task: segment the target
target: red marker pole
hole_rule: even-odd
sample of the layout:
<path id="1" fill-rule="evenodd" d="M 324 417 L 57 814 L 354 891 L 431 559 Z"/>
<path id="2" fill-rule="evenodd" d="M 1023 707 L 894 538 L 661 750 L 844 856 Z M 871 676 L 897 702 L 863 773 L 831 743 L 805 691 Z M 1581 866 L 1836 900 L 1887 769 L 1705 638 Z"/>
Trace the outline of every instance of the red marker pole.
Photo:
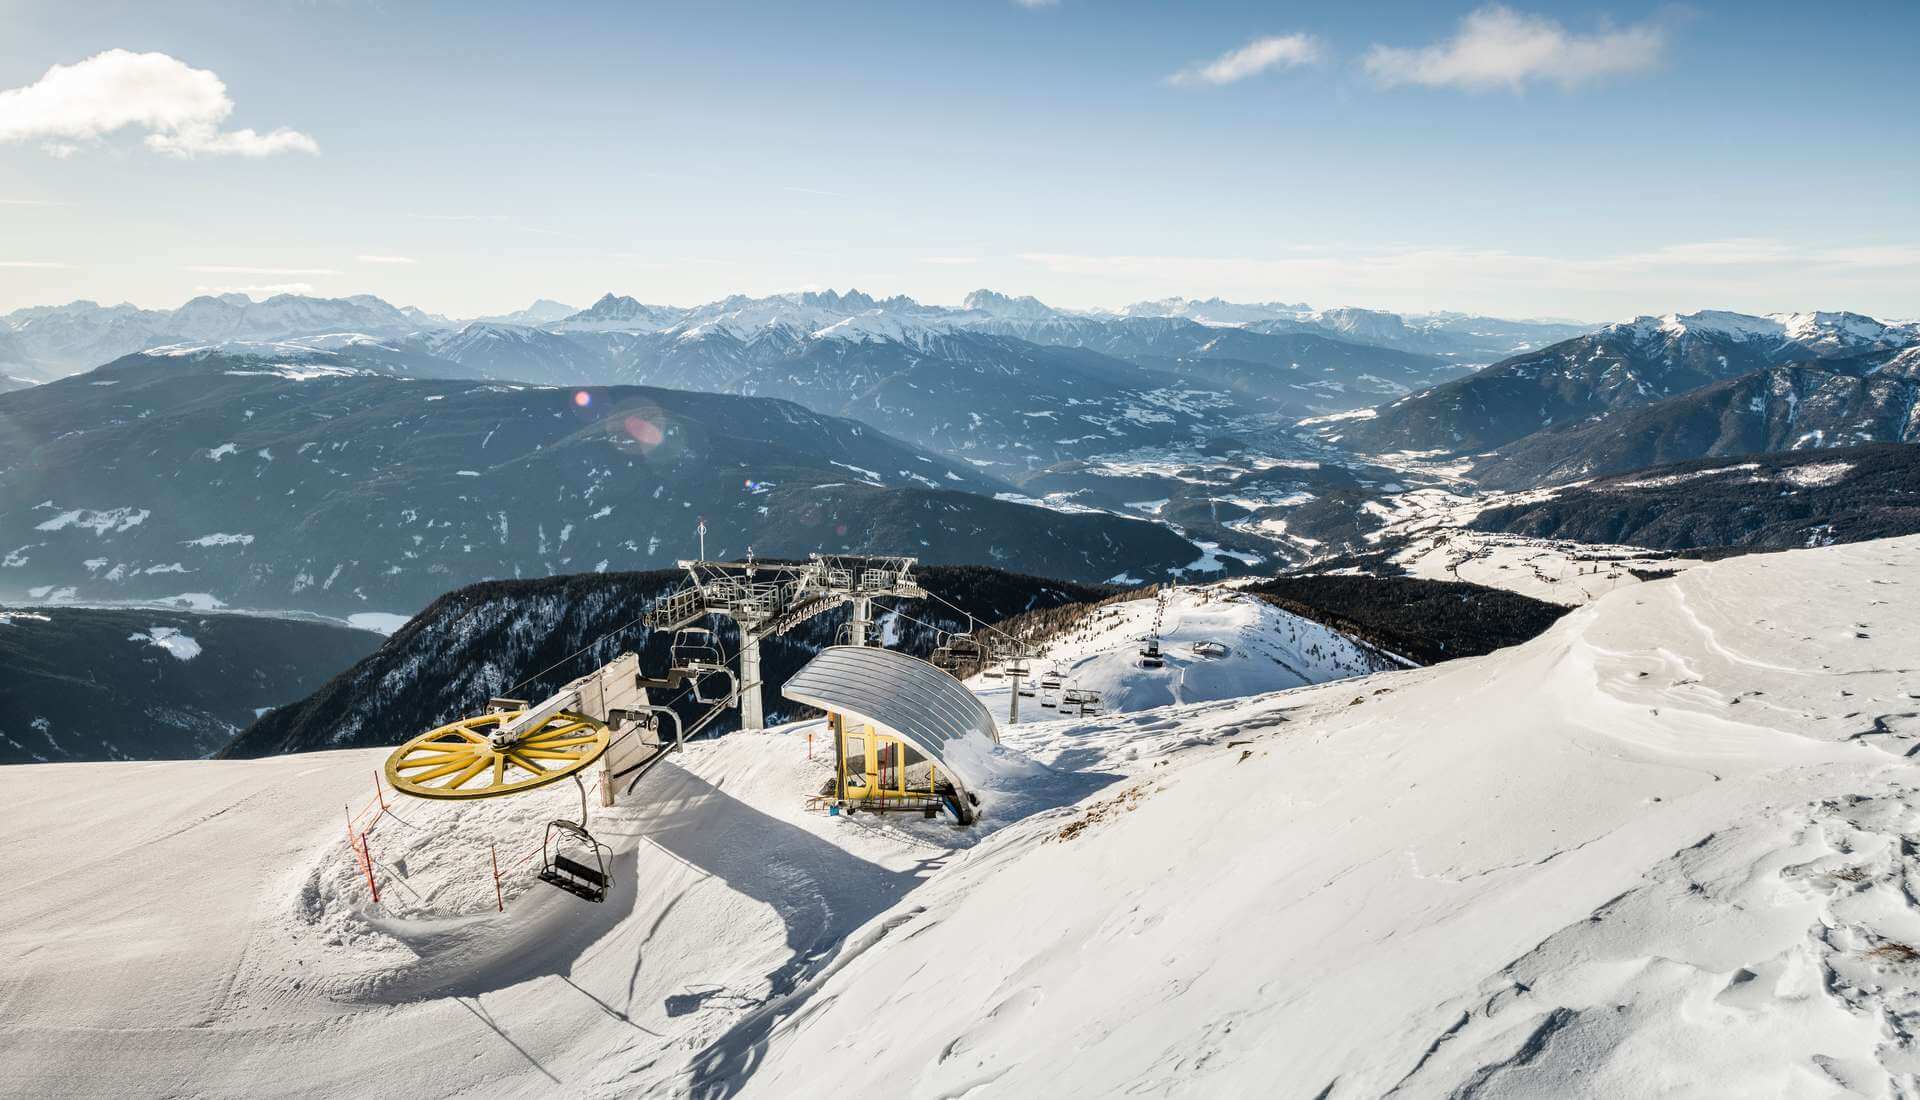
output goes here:
<path id="1" fill-rule="evenodd" d="M 369 886 L 372 901 L 376 906 L 379 902 L 379 894 L 373 870 L 373 863 L 365 833 L 361 837 L 360 847 L 364 868 Z"/>
<path id="2" fill-rule="evenodd" d="M 492 872 L 496 889 L 497 907 L 500 912 L 504 912 L 504 904 L 499 875 L 496 846 L 490 843 L 490 850 L 492 861 Z"/>

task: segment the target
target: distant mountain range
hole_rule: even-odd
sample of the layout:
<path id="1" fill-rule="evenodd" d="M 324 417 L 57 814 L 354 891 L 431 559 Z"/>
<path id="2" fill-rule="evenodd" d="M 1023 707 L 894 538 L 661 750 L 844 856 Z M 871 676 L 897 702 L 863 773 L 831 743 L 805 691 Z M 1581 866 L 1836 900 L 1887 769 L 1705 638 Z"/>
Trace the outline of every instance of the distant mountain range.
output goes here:
<path id="1" fill-rule="evenodd" d="M 1440 382 L 1467 369 L 1455 349 L 1432 353 L 1420 332 L 1450 330 L 1453 320 L 1435 320 L 1425 329 L 1390 314 L 1251 306 L 1235 311 L 1220 303 L 1145 302 L 1119 314 L 1073 313 L 983 290 L 958 309 L 860 293 L 823 291 L 758 298 L 734 296 L 685 310 L 609 295 L 581 311 L 545 299 L 520 312 L 464 324 L 369 297 L 321 299 L 284 295 L 257 302 L 237 294 L 199 298 L 172 312 L 82 303 L 17 311 L 0 332 L 0 357 L 19 361 L 8 369 L 42 379 L 132 351 L 208 350 L 419 378 L 465 378 L 561 385 L 640 384 L 796 400 L 817 412 L 852 417 L 925 448 L 986 464 L 1001 476 L 1019 479 L 1061 460 L 1194 443 L 1258 417 L 1283 420 L 1362 407 Z M 1562 328 L 1477 319 L 1505 346 L 1523 330 L 1545 339 Z"/>
<path id="2" fill-rule="evenodd" d="M 1486 452 L 1548 429 L 1562 430 L 1622 411 L 1646 408 L 1727 380 L 1790 364 L 1821 364 L 1896 350 L 1920 342 L 1920 325 L 1887 323 L 1853 313 L 1809 313 L 1757 316 L 1712 312 L 1641 318 L 1507 359 L 1480 371 L 1378 407 L 1370 416 L 1338 419 L 1317 426 L 1322 436 L 1346 448 L 1373 454 L 1408 451 L 1458 455 Z M 1777 394 L 1780 401 L 1797 400 L 1790 386 Z"/>
<path id="3" fill-rule="evenodd" d="M 466 349 L 503 329 L 534 329 L 573 337 L 606 336 L 611 340 L 584 340 L 593 362 L 611 370 L 633 367 L 632 336 L 695 340 L 722 332 L 748 344 L 770 330 L 795 338 L 914 341 L 931 333 L 1066 321 L 1097 325 L 1140 319 L 1182 321 L 1197 328 L 1239 328 L 1269 333 L 1308 333 L 1351 344 L 1403 351 L 1471 365 L 1578 333 L 1584 327 L 1560 322 L 1513 321 L 1448 314 L 1419 317 L 1352 309 L 1317 311 L 1302 305 L 1248 305 L 1180 299 L 1139 303 L 1115 312 L 1061 310 L 1032 299 L 976 290 L 960 307 L 926 305 L 903 296 L 879 298 L 856 291 L 805 291 L 759 298 L 737 295 L 691 307 L 653 305 L 610 293 L 584 310 L 543 298 L 523 310 L 462 321 L 386 302 L 369 294 L 333 300 L 285 293 L 258 302 L 240 293 L 201 296 L 172 311 L 83 302 L 18 310 L 0 319 L 0 372 L 43 381 L 104 363 L 126 354 L 177 345 L 216 345 L 236 341 L 267 342 L 350 335 Z M 573 383 L 611 380 L 600 376 L 555 377 L 521 372 L 522 380 Z M 1040 339 L 1035 342 L 1094 346 L 1086 339 Z M 1001 333 L 1031 339 L 1017 330 Z"/>
<path id="4" fill-rule="evenodd" d="M 397 337 L 427 329 L 450 327 L 453 322 L 417 309 L 397 307 L 369 294 L 331 300 L 283 293 L 258 302 L 242 293 L 197 297 L 175 310 L 146 310 L 129 305 L 103 306 L 91 301 L 17 310 L 3 318 L 5 342 L 0 342 L 0 372 L 47 380 L 97 366 L 130 353 L 179 344 L 216 344 L 232 341 L 273 341 L 296 337 L 328 336 Z"/>
<path id="5" fill-rule="evenodd" d="M 1044 575 L 1094 581 L 1129 573 L 1145 580 L 1196 564 L 1204 551 L 1161 525 L 1102 513 L 1066 514 L 993 498 L 1012 486 L 852 421 L 821 415 L 787 401 L 643 387 L 558 389 L 475 381 L 406 379 L 345 366 L 194 352 L 133 356 L 84 375 L 0 396 L 0 595 L 37 600 L 160 600 L 339 612 L 410 612 L 453 586 L 485 578 L 656 567 L 696 553 L 695 520 L 705 517 L 709 556 L 802 555 L 818 549 L 910 553 L 930 562 L 990 562 Z"/>

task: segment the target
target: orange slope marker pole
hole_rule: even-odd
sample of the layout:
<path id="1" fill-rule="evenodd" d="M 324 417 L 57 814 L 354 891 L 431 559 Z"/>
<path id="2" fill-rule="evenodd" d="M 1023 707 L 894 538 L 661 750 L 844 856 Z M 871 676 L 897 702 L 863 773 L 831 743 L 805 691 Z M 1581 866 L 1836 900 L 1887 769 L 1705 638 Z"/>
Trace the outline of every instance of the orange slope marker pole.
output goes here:
<path id="1" fill-rule="evenodd" d="M 490 843 L 490 851 L 492 863 L 492 872 L 496 893 L 498 911 L 504 912 L 504 902 L 501 888 L 496 845 Z"/>
<path id="2" fill-rule="evenodd" d="M 367 879 L 373 904 L 379 905 L 379 893 L 373 869 L 373 864 L 368 843 L 364 832 L 360 839 L 360 854 Z"/>

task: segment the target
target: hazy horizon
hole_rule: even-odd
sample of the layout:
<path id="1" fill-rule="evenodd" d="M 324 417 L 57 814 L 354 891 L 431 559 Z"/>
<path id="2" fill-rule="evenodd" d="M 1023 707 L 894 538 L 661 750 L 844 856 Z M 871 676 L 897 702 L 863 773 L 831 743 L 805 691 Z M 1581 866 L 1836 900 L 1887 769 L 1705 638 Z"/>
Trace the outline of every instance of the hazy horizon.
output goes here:
<path id="1" fill-rule="evenodd" d="M 1173 296 L 1595 320 L 1715 307 L 1751 313 L 1833 308 L 1910 318 L 1920 297 L 1920 205 L 1913 202 L 1920 82 L 1908 55 L 1920 8 L 1886 1 L 1830 5 L 1812 13 L 1788 4 L 1385 3 L 1354 11 L 995 0 L 927 8 L 743 3 L 719 9 L 585 4 L 544 11 L 483 2 L 450 9 L 331 4 L 73 6 L 22 0 L 0 47 L 0 311 L 86 299 L 168 308 L 203 292 L 369 294 L 454 317 L 506 313 L 544 296 L 582 305 L 609 290 L 664 304 L 848 285 L 948 304 L 983 286 L 1078 310 Z"/>

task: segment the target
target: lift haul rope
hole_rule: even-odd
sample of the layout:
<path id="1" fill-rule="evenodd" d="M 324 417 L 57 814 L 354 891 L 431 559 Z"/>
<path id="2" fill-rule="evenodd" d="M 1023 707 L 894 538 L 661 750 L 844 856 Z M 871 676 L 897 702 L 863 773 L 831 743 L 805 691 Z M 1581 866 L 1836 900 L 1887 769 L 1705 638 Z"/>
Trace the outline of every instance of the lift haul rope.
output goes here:
<path id="1" fill-rule="evenodd" d="M 641 615 L 605 634 L 556 662 L 504 690 L 509 695 L 514 691 L 537 680 L 548 673 L 589 652 L 604 642 L 620 634 L 643 621 L 647 613 L 643 611 Z"/>

